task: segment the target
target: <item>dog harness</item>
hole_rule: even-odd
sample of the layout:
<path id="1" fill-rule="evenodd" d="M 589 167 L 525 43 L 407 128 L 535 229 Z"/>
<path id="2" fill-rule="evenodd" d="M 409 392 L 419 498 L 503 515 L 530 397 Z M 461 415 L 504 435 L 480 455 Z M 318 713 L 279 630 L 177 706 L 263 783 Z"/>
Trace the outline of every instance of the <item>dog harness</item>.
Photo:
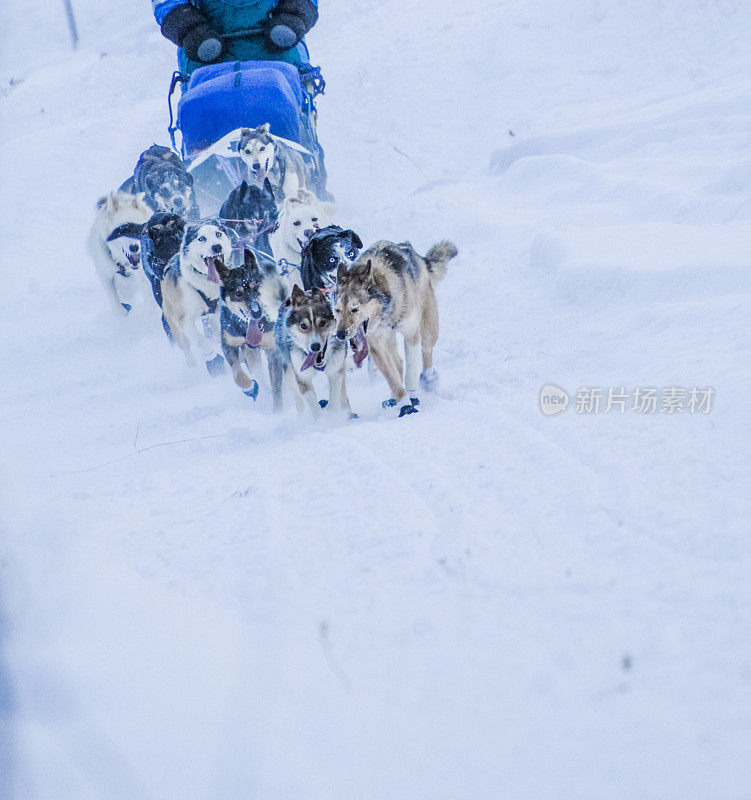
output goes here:
<path id="1" fill-rule="evenodd" d="M 201 290 L 193 286 L 195 290 L 199 295 L 207 307 L 209 312 L 213 314 L 216 310 L 219 302 L 219 297 L 212 299 L 208 298 Z"/>
<path id="2" fill-rule="evenodd" d="M 295 265 L 290 262 L 286 259 L 282 258 L 277 263 L 279 270 L 279 276 L 288 276 L 291 271 L 297 270 L 300 268 L 299 265 Z"/>

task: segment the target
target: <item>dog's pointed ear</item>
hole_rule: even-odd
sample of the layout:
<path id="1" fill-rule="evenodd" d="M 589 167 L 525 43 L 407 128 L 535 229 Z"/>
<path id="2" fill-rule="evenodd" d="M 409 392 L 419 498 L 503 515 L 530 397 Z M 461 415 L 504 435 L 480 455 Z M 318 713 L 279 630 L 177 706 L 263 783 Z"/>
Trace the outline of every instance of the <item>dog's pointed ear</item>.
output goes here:
<path id="1" fill-rule="evenodd" d="M 273 197 L 273 188 L 268 177 L 266 177 L 264 183 L 263 188 L 265 192 L 266 192 Z"/>
<path id="2" fill-rule="evenodd" d="M 258 271 L 259 267 L 257 259 L 255 255 L 252 250 L 246 248 L 244 251 L 244 265 L 247 270 Z"/>
<path id="3" fill-rule="evenodd" d="M 372 261 L 369 257 L 365 262 L 362 262 L 353 267 L 353 271 L 357 274 L 358 278 L 366 282 L 371 277 L 372 273 Z"/>
<path id="4" fill-rule="evenodd" d="M 305 294 L 298 284 L 295 284 L 292 291 L 291 300 L 293 304 L 297 305 L 305 299 Z"/>
<path id="5" fill-rule="evenodd" d="M 264 135 L 264 134 L 268 135 L 270 132 L 270 123 L 265 123 L 258 126 L 255 132 L 258 135 Z"/>
<path id="6" fill-rule="evenodd" d="M 358 249 L 362 249 L 363 244 L 358 234 L 350 229 L 351 230 L 345 231 L 351 235 L 352 242 Z"/>
<path id="7" fill-rule="evenodd" d="M 341 283 L 346 282 L 348 276 L 348 272 L 346 268 L 343 263 L 339 262 L 337 272 L 337 284 Z"/>

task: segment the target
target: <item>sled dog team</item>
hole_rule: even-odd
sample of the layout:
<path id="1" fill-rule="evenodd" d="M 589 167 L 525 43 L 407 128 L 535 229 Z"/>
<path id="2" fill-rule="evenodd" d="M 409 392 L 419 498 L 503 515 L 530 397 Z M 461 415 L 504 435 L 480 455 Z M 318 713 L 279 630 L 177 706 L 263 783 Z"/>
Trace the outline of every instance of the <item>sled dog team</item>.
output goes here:
<path id="1" fill-rule="evenodd" d="M 173 150 L 155 145 L 141 154 L 132 176 L 119 188 L 99 201 L 89 240 L 89 250 L 114 313 L 125 316 L 139 299 L 144 283 L 138 270 L 142 269 L 161 312 L 165 334 L 182 350 L 189 365 L 203 360 L 212 375 L 222 372 L 227 363 L 239 388 L 255 401 L 259 388 L 254 376 L 265 354 L 274 410 L 282 410 L 282 384 L 290 388 L 299 412 L 309 407 L 315 415 L 322 408 L 351 415 L 345 377 L 350 362 L 359 368 L 369 355 L 387 382 L 392 395 L 382 406 L 397 408 L 400 417 L 417 411 L 420 387 L 430 391 L 438 379 L 431 359 L 439 328 L 435 284 L 445 276 L 448 261 L 458 253 L 454 245 L 443 240 L 421 257 L 408 242 L 379 241 L 365 249 L 358 234 L 333 224 L 334 207 L 308 190 L 309 176 L 301 156 L 271 135 L 267 124 L 243 131 L 237 152 L 246 165 L 249 179 L 229 193 L 216 219 L 200 220 L 192 176 Z M 312 381 L 316 371 L 325 374 L 329 387 L 328 399 L 318 401 Z M 404 363 L 397 347 L 397 332 L 404 339 Z"/>

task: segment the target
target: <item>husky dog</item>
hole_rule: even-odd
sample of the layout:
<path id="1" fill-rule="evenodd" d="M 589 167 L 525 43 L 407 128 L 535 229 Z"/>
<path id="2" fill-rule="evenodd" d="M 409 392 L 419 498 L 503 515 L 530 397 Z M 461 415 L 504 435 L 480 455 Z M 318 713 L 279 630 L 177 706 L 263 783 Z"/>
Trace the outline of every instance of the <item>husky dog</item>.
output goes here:
<path id="1" fill-rule="evenodd" d="M 384 403 L 385 407 L 400 406 L 399 417 L 417 411 L 418 377 L 425 389 L 434 388 L 438 377 L 432 363 L 432 352 L 438 336 L 438 309 L 433 286 L 445 276 L 448 261 L 456 256 L 458 250 L 452 243 L 444 241 L 431 247 L 425 257 L 419 256 L 410 243 L 397 244 L 380 240 L 363 253 L 349 271 L 342 265 L 338 269 L 335 309 L 338 324 L 337 335 L 342 340 L 351 339 L 356 358 L 368 349 L 391 389 L 392 398 Z M 404 335 L 406 372 L 397 349 L 396 332 Z M 422 356 L 422 373 L 420 373 L 420 356 Z"/>
<path id="2" fill-rule="evenodd" d="M 242 247 L 249 246 L 271 254 L 269 235 L 276 229 L 278 222 L 278 212 L 271 187 L 267 179 L 263 188 L 248 185 L 245 181 L 232 191 L 222 206 L 219 215 L 224 224 L 236 233 Z"/>
<path id="3" fill-rule="evenodd" d="M 313 384 L 313 375 L 316 370 L 325 373 L 329 383 L 329 396 L 326 410 L 351 412 L 346 390 L 346 365 L 347 343 L 335 336 L 336 326 L 333 312 L 324 292 L 318 289 L 306 293 L 295 284 L 292 294 L 280 311 L 275 328 L 274 335 L 289 387 L 293 392 L 298 411 L 303 412 L 306 403 L 316 416 L 319 408 Z"/>
<path id="4" fill-rule="evenodd" d="M 314 232 L 302 249 L 300 270 L 303 288 L 307 290 L 317 288 L 331 291 L 335 289 L 338 268 L 341 263 L 347 268 L 354 262 L 363 246 L 360 237 L 353 230 L 344 230 L 336 225 L 331 225 Z"/>
<path id="5" fill-rule="evenodd" d="M 272 264 L 259 265 L 255 255 L 246 249 L 244 265 L 231 270 L 225 278 L 221 290 L 220 320 L 222 349 L 233 374 L 235 382 L 245 394 L 255 400 L 258 393 L 258 384 L 247 372 L 253 373 L 259 365 L 261 349 L 266 351 L 274 410 L 281 410 L 282 367 L 276 348 L 273 332 L 279 308 L 287 296 Z"/>
<path id="6" fill-rule="evenodd" d="M 228 276 L 231 251 L 231 241 L 227 230 L 218 221 L 209 221 L 186 227 L 180 250 L 169 262 L 161 285 L 163 302 L 162 308 L 170 332 L 184 353 L 189 365 L 195 364 L 193 350 L 198 352 L 212 375 L 221 371 L 223 360 L 218 351 L 218 307 L 222 282 Z"/>
<path id="7" fill-rule="evenodd" d="M 124 316 L 130 311 L 137 298 L 141 295 L 144 284 L 140 269 L 141 253 L 140 236 L 144 224 L 151 215 L 151 211 L 144 201 L 142 195 L 133 195 L 122 192 L 114 192 L 98 200 L 95 220 L 88 239 L 88 247 L 98 275 L 105 289 L 114 314 Z"/>
<path id="8" fill-rule="evenodd" d="M 247 165 L 250 178 L 260 187 L 269 179 L 275 199 L 278 203 L 287 198 L 295 196 L 300 188 L 307 188 L 310 184 L 310 174 L 301 154 L 270 134 L 270 125 L 266 123 L 254 129 L 242 129 L 238 149 L 239 156 Z"/>
<path id="9" fill-rule="evenodd" d="M 141 237 L 141 248 L 143 269 L 152 286 L 152 290 L 157 303 L 161 308 L 162 302 L 161 284 L 166 267 L 171 258 L 179 252 L 186 225 L 185 220 L 177 214 L 159 211 L 154 213 L 145 225 Z"/>
<path id="10" fill-rule="evenodd" d="M 302 279 L 300 274 L 301 252 L 307 241 L 316 231 L 329 225 L 334 211 L 333 203 L 319 200 L 312 192 L 303 189 L 294 197 L 288 198 L 283 202 L 279 217 L 279 226 L 270 238 L 273 255 L 279 266 L 281 275 L 286 277 L 287 284 L 290 289 L 295 284 L 302 287 Z"/>
<path id="11" fill-rule="evenodd" d="M 147 202 L 154 211 L 162 211 L 179 214 L 189 219 L 198 219 L 199 213 L 193 183 L 193 178 L 178 155 L 171 149 L 154 144 L 140 155 L 132 176 L 125 181 L 119 189 L 133 194 L 143 193 Z"/>

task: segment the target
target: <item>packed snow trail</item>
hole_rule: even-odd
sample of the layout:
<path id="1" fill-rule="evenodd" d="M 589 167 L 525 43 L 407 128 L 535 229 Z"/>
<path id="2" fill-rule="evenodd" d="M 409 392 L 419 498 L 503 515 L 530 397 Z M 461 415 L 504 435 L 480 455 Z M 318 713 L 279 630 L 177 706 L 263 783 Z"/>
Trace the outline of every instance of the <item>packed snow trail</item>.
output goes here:
<path id="1" fill-rule="evenodd" d="M 498 798 L 742 800 L 751 796 L 751 681 L 748 432 L 751 203 L 750 11 L 740 2 L 624 2 L 431 4 L 328 3 L 308 42 L 329 83 L 320 104 L 320 133 L 341 224 L 354 227 L 365 241 L 410 239 L 421 253 L 442 237 L 454 240 L 461 251 L 438 290 L 442 329 L 435 354 L 442 387 L 415 416 L 397 422 L 380 410 L 386 384 L 356 372 L 349 388 L 357 423 L 317 423 L 271 415 L 267 391 L 254 408 L 230 381 L 189 371 L 166 341 L 153 307 L 113 320 L 84 248 L 96 197 L 120 184 L 148 144 L 167 142 L 165 94 L 175 58 L 142 0 L 108 4 L 76 0 L 81 49 L 70 54 L 63 10 L 9 0 L 0 66 L 0 244 L 5 280 L 0 312 L 2 334 L 0 668 L 0 798 L 183 798 L 490 800 Z M 540 414 L 537 396 L 546 382 L 563 387 L 714 387 L 715 407 L 705 414 Z"/>

